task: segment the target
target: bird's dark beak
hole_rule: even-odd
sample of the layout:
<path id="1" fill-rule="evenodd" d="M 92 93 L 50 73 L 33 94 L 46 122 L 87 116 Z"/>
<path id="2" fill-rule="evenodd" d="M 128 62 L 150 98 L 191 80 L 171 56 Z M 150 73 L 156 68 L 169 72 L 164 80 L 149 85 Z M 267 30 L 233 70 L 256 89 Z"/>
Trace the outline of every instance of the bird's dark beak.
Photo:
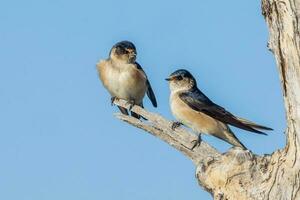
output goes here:
<path id="1" fill-rule="evenodd" d="M 169 77 L 164 79 L 167 81 L 171 81 L 173 79 Z"/>
<path id="2" fill-rule="evenodd" d="M 136 56 L 137 54 L 133 52 L 129 54 L 129 58 L 132 62 L 136 60 Z"/>
<path id="3" fill-rule="evenodd" d="M 137 54 L 135 52 L 131 52 L 133 53 L 130 53 L 130 57 L 136 57 Z"/>

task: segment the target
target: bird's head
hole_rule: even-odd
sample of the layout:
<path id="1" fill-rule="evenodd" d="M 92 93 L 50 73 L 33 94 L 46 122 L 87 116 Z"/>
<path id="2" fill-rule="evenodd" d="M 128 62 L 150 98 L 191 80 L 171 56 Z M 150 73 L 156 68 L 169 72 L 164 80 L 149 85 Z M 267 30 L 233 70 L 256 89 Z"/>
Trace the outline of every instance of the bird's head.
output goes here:
<path id="1" fill-rule="evenodd" d="M 188 90 L 194 87 L 196 87 L 196 83 L 197 84 L 195 79 L 190 72 L 184 69 L 179 69 L 174 72 L 167 78 L 166 79 L 169 83 L 171 92 L 174 92 Z"/>
<path id="2" fill-rule="evenodd" d="M 136 56 L 137 54 L 135 45 L 132 42 L 128 41 L 122 41 L 117 43 L 112 47 L 112 48 L 110 52 L 110 57 L 111 59 L 119 62 L 130 63 L 134 63 L 136 60 Z"/>

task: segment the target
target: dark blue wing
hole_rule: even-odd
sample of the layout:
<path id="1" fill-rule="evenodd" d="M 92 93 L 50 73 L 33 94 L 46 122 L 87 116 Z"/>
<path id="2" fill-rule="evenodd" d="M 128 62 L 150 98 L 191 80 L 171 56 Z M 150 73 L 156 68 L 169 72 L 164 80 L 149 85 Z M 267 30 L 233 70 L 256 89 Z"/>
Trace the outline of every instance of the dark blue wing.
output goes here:
<path id="1" fill-rule="evenodd" d="M 157 107 L 157 103 L 155 95 L 153 91 L 150 83 L 148 79 L 148 77 L 147 80 L 147 82 L 146 83 L 148 87 L 147 91 L 147 95 L 151 101 L 153 106 L 156 107 Z M 147 75 L 146 74 L 142 68 L 139 63 L 136 62 L 135 64 L 136 64 L 137 69 L 141 70 L 142 71 L 143 71 L 146 76 L 147 77 Z"/>
<path id="2" fill-rule="evenodd" d="M 255 129 L 248 124 L 246 124 L 242 122 L 236 117 L 234 115 L 227 111 L 222 107 L 214 103 L 207 97 L 197 88 L 194 88 L 189 91 L 180 93 L 179 96 L 181 100 L 194 110 L 201 112 L 209 116 L 222 122 L 242 129 L 256 133 L 266 135 L 266 134 L 260 131 Z"/>

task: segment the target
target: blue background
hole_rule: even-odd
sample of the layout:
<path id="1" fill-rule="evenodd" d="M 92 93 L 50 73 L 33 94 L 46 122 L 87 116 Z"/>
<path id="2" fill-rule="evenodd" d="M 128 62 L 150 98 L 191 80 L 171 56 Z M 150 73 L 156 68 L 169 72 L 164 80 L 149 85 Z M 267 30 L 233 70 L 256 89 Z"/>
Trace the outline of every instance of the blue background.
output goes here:
<path id="1" fill-rule="evenodd" d="M 164 143 L 144 132 L 115 119 L 113 113 L 118 110 L 110 105 L 110 97 L 98 79 L 95 65 L 98 60 L 106 58 L 112 45 L 121 40 L 130 40 L 136 44 L 138 52 L 138 61 L 146 71 L 158 99 L 159 109 L 154 109 L 146 98 L 145 107 L 151 111 L 158 112 L 169 119 L 173 119 L 168 104 L 169 88 L 164 78 L 178 68 L 186 68 L 194 74 L 202 91 L 214 101 L 236 114 L 275 129 L 266 137 L 235 129 L 236 135 L 249 149 L 258 154 L 270 153 L 285 145 L 285 118 L 280 83 L 273 55 L 267 49 L 268 31 L 260 9 L 260 1 L 242 1 L 238 0 L 226 1 L 175 1 L 105 0 L 77 1 L 39 0 L 16 1 L 0 1 L 0 160 L 0 199 L 19 200 L 110 199 L 150 200 L 211 199 L 210 195 L 199 187 L 195 178 L 195 168 L 191 162 L 181 154 Z M 207 136 L 203 139 L 221 151 L 225 151 L 231 146 L 215 138 Z"/>

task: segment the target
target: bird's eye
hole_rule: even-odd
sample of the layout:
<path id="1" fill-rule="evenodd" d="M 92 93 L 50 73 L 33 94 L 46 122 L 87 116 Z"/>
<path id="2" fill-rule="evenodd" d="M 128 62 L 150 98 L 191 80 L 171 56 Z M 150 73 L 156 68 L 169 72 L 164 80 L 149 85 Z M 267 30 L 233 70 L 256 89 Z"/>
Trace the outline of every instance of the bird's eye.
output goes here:
<path id="1" fill-rule="evenodd" d="M 178 76 L 177 78 L 176 76 L 176 80 L 180 81 L 181 80 L 184 78 L 182 76 Z"/>
<path id="2" fill-rule="evenodd" d="M 116 52 L 119 54 L 125 54 L 126 52 L 126 50 L 125 49 L 121 47 L 117 47 Z"/>

